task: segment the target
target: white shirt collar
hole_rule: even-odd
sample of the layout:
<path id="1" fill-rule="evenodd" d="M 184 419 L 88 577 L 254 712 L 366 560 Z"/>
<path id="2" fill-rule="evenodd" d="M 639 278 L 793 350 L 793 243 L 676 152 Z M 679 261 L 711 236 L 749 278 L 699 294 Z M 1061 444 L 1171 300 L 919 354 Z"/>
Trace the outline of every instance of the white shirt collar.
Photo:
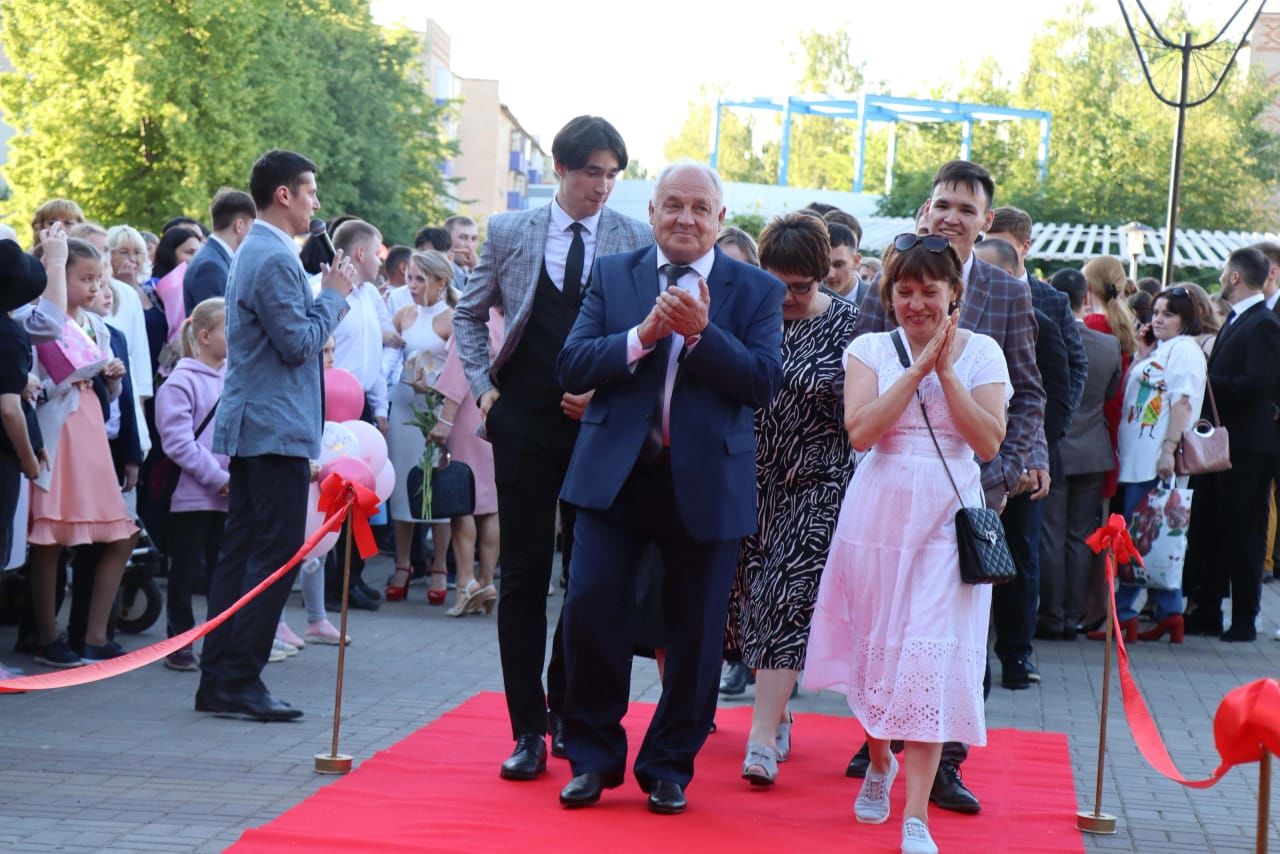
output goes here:
<path id="1" fill-rule="evenodd" d="M 255 227 L 260 225 L 270 233 L 275 235 L 287 245 L 296 254 L 300 253 L 301 248 L 294 238 L 279 228 L 262 218 L 255 219 Z"/>
<path id="2" fill-rule="evenodd" d="M 215 233 L 210 233 L 209 238 L 211 241 L 215 241 L 220 244 L 230 257 L 234 257 L 235 251 L 229 244 Z"/>
<path id="3" fill-rule="evenodd" d="M 970 256 L 962 263 L 962 280 L 967 287 L 970 281 L 970 277 L 974 263 L 975 255 L 971 250 Z"/>
<path id="4" fill-rule="evenodd" d="M 1024 272 L 1019 276 L 1015 277 L 1024 283 L 1029 285 L 1029 274 L 1024 266 Z"/>
<path id="5" fill-rule="evenodd" d="M 1280 302 L 1280 289 L 1279 289 L 1268 298 L 1266 298 L 1267 307 L 1272 310 L 1274 310 L 1277 302 Z"/>
<path id="6" fill-rule="evenodd" d="M 1243 299 L 1232 305 L 1232 309 L 1235 315 L 1234 319 L 1238 319 L 1243 313 L 1257 304 L 1265 301 L 1265 297 L 1262 293 L 1258 293 Z"/>
<path id="7" fill-rule="evenodd" d="M 568 231 L 575 220 L 559 205 L 557 198 L 553 198 L 551 209 L 551 220 L 553 229 L 557 231 Z M 598 227 L 601 211 L 597 211 L 594 215 L 576 221 L 583 225 L 590 234 L 597 234 Z"/>
<path id="8" fill-rule="evenodd" d="M 691 268 L 704 280 L 708 279 L 715 260 L 715 251 L 714 246 L 707 253 L 686 266 Z M 656 246 L 657 268 L 659 271 L 664 266 L 671 263 L 661 248 Z"/>

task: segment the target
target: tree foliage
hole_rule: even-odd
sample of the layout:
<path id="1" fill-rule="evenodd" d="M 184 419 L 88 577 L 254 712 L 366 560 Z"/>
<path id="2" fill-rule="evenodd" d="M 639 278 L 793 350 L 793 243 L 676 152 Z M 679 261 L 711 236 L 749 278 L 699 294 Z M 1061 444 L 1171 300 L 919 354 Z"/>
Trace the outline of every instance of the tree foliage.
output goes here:
<path id="1" fill-rule="evenodd" d="M 408 31 L 384 32 L 374 25 L 367 4 L 353 0 L 224 0 L 216 4 L 193 0 L 141 5 L 123 0 L 0 0 L 4 45 L 15 71 L 0 76 L 0 108 L 16 131 L 3 172 L 14 193 L 3 209 L 20 224 L 45 199 L 60 196 L 75 199 L 90 217 L 107 223 L 126 222 L 153 229 L 174 214 L 206 217 L 209 198 L 220 185 L 245 187 L 253 160 L 273 146 L 298 150 L 317 162 L 324 214 L 352 212 L 378 224 L 388 239 L 405 239 L 424 222 L 439 218 L 451 189 L 438 168 L 451 151 L 438 132 L 444 109 L 427 96 L 416 61 L 417 41 Z"/>

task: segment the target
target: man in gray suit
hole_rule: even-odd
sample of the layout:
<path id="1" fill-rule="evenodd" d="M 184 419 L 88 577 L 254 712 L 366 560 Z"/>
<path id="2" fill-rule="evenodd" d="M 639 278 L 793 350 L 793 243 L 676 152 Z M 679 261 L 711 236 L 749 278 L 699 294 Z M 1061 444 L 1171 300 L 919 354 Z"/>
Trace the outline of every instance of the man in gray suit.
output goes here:
<path id="1" fill-rule="evenodd" d="M 578 423 L 592 394 L 567 395 L 556 377 L 556 359 L 576 318 L 595 258 L 642 248 L 653 242 L 650 226 L 604 208 L 616 178 L 628 161 L 624 141 L 613 126 L 600 117 L 577 116 L 553 140 L 552 155 L 560 185 L 553 203 L 535 210 L 501 214 L 490 217 L 480 260 L 455 311 L 453 324 L 459 353 L 493 448 L 501 527 L 502 578 L 498 629 L 505 690 L 516 748 L 500 769 L 504 779 L 533 780 L 546 769 L 545 733 L 551 728 L 553 754 L 564 757 L 562 713 L 565 686 L 560 626 L 556 630 L 545 692 L 542 680 L 546 631 L 546 597 L 552 571 L 558 498 L 578 432 Z M 487 324 L 490 308 L 501 307 L 506 317 L 506 337 L 498 353 L 490 360 Z M 561 506 L 564 563 L 569 564 L 574 518 L 573 508 Z"/>
<path id="2" fill-rule="evenodd" d="M 292 557 L 303 543 L 311 460 L 319 456 L 323 420 L 322 349 L 347 308 L 346 299 L 356 275 L 351 263 L 339 251 L 332 268 L 322 265 L 321 292 L 314 298 L 293 237 L 307 233 L 312 215 L 319 209 L 314 163 L 295 153 L 273 149 L 262 156 L 252 168 L 250 190 L 259 214 L 231 264 L 225 300 L 228 355 L 224 388 L 218 408 L 213 450 L 230 456 L 230 504 L 219 559 L 209 583 L 208 615 L 218 615 Z M 296 567 L 209 635 L 204 644 L 201 682 L 195 698 L 195 710 L 267 721 L 293 720 L 303 713 L 272 697 L 261 680 L 279 616 L 296 574 Z"/>
<path id="3" fill-rule="evenodd" d="M 1083 323 L 1086 282 L 1080 271 L 1070 269 L 1057 272 L 1049 283 L 1068 298 L 1087 358 L 1087 371 L 1081 399 L 1065 436 L 1058 443 L 1062 476 L 1054 480 L 1044 501 L 1040 544 L 1041 578 L 1036 637 L 1043 640 L 1074 639 L 1081 616 L 1086 589 L 1097 558 L 1083 541 L 1101 524 L 1101 493 L 1105 474 L 1115 468 L 1116 457 L 1102 410 L 1104 403 L 1114 395 L 1121 381 L 1121 355 L 1117 338 L 1087 328 Z"/>

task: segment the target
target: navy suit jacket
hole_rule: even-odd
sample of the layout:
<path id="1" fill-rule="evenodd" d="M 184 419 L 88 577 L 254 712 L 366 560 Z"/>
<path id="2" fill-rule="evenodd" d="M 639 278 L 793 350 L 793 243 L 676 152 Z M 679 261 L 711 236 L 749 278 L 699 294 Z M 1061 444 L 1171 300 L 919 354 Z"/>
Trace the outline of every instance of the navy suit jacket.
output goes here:
<path id="1" fill-rule="evenodd" d="M 782 302 L 786 289 L 774 276 L 730 258 L 718 248 L 707 284 L 710 295 L 709 324 L 694 348 L 680 354 L 670 407 L 670 457 L 677 508 L 690 536 L 701 541 L 730 540 L 757 531 L 754 410 L 769 404 L 781 381 Z M 666 369 L 669 338 L 630 369 L 627 363 L 627 333 L 644 319 L 652 307 L 659 291 L 656 247 L 597 259 L 583 305 L 558 359 L 558 377 L 566 391 L 576 394 L 597 390 L 584 415 L 561 495 L 565 501 L 583 508 L 602 510 L 611 506 L 636 463 L 661 397 Z"/>
<path id="2" fill-rule="evenodd" d="M 137 420 L 126 335 L 113 327 L 108 326 L 112 353 L 123 362 L 126 368 L 118 401 L 120 413 L 120 428 L 117 438 L 109 442 L 118 477 L 123 483 L 123 467 L 128 464 L 140 465 L 143 461 L 140 439 L 140 428 Z M 141 429 L 146 429 L 144 424 Z"/>
<path id="3" fill-rule="evenodd" d="M 196 305 L 206 299 L 214 297 L 224 297 L 232 258 L 224 246 L 217 240 L 210 238 L 191 260 L 184 274 L 183 281 L 183 297 L 185 312 L 188 317 Z"/>

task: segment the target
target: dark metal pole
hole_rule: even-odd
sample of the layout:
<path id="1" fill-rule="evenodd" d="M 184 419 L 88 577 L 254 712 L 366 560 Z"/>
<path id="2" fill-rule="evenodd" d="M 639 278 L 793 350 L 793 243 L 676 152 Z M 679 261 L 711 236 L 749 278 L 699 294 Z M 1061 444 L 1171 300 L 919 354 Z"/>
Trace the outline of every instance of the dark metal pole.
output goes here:
<path id="1" fill-rule="evenodd" d="M 1185 33 L 1181 49 L 1182 57 L 1177 119 L 1173 147 L 1166 227 L 1166 248 L 1162 279 L 1163 285 L 1167 287 L 1172 283 L 1174 263 L 1174 252 L 1180 195 L 1180 188 L 1185 121 L 1188 105 L 1189 67 L 1192 54 L 1192 34 Z"/>

